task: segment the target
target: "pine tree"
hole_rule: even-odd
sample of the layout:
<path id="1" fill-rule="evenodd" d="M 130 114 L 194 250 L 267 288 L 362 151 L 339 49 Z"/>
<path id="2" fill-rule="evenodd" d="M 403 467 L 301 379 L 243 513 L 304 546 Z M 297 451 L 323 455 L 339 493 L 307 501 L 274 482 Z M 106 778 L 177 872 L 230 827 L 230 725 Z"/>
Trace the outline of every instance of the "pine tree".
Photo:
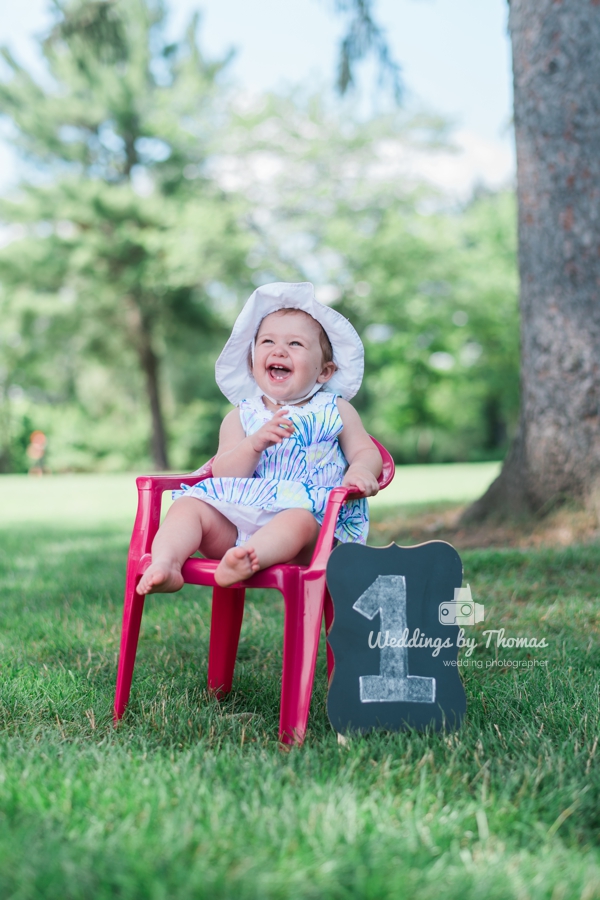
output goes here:
<path id="1" fill-rule="evenodd" d="M 221 328 L 205 289 L 212 282 L 234 285 L 244 280 L 249 241 L 239 226 L 242 209 L 234 193 L 224 194 L 210 177 L 210 163 L 228 121 L 227 98 L 219 78 L 227 60 L 209 62 L 201 53 L 196 40 L 197 20 L 192 21 L 183 40 L 168 45 L 164 35 L 165 10 L 156 0 L 55 0 L 57 21 L 42 45 L 49 77 L 39 84 L 4 48 L 2 52 L 12 75 L 0 85 L 0 113 L 12 122 L 15 146 L 30 163 L 31 176 L 22 183 L 18 197 L 1 203 L 0 216 L 6 222 L 20 225 L 24 236 L 0 252 L 0 278 L 5 294 L 20 300 L 24 316 L 44 307 L 52 327 L 48 329 L 69 370 L 70 355 L 95 356 L 126 374 L 134 366 L 142 375 L 151 421 L 151 453 L 156 467 L 168 467 L 162 371 L 166 345 L 181 332 L 195 331 L 200 342 Z"/>

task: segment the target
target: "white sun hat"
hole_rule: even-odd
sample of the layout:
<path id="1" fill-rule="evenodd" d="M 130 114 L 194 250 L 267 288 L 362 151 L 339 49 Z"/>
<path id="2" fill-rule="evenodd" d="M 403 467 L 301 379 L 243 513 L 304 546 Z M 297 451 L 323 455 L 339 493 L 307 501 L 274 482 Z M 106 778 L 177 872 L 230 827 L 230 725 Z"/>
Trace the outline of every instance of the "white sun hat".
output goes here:
<path id="1" fill-rule="evenodd" d="M 338 312 L 318 302 L 315 297 L 313 284 L 309 282 L 287 283 L 278 282 L 261 286 L 251 295 L 237 318 L 230 336 L 216 363 L 215 370 L 217 384 L 222 392 L 232 404 L 237 405 L 243 400 L 263 393 L 256 383 L 248 365 L 248 355 L 261 322 L 267 315 L 284 308 L 299 309 L 309 314 L 323 327 L 331 343 L 336 372 L 322 388 L 340 395 L 347 400 L 351 399 L 360 388 L 364 370 L 364 349 L 360 337 L 350 322 Z"/>

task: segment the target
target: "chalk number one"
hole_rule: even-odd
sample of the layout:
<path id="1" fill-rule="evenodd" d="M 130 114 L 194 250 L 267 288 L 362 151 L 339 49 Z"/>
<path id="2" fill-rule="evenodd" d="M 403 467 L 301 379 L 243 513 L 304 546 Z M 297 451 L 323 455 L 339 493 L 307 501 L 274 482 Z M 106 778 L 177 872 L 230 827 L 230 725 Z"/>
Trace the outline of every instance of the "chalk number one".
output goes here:
<path id="1" fill-rule="evenodd" d="M 434 677 L 411 676 L 408 672 L 408 651 L 407 647 L 387 646 L 380 650 L 380 674 L 359 676 L 361 703 L 384 702 L 400 702 L 435 703 L 436 681 Z M 385 636 L 389 631 L 389 638 L 400 639 L 407 627 L 406 596 L 406 583 L 404 575 L 384 575 L 377 578 L 358 599 L 352 608 L 371 621 L 379 612 L 380 618 L 380 632 Z"/>

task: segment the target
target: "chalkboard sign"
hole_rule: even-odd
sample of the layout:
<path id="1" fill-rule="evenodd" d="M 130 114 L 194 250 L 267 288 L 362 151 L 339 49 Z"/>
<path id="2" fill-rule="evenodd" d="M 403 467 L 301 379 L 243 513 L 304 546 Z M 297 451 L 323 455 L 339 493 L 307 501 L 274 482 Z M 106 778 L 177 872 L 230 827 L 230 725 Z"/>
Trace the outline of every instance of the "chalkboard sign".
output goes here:
<path id="1" fill-rule="evenodd" d="M 449 623 L 448 608 L 454 605 L 455 590 L 462 585 L 462 563 L 456 550 L 447 542 L 434 541 L 408 548 L 392 544 L 384 548 L 375 548 L 354 544 L 339 544 L 331 554 L 327 568 L 327 585 L 334 604 L 334 620 L 328 638 L 335 664 L 329 688 L 327 708 L 331 724 L 338 733 L 369 731 L 373 729 L 400 730 L 410 727 L 421 729 L 428 727 L 453 729 L 459 727 L 466 710 L 466 698 L 456 663 L 459 638 L 459 625 Z"/>

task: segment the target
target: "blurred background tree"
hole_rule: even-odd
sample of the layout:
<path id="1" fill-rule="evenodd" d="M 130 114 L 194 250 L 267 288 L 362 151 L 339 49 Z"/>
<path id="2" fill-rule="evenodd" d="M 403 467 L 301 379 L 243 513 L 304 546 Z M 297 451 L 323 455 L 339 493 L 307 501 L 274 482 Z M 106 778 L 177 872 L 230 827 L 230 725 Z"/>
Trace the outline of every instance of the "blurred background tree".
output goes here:
<path id="1" fill-rule="evenodd" d="M 118 448 L 120 458 L 134 464 L 139 458 L 140 396 L 144 394 L 151 425 L 151 458 L 156 468 L 168 467 L 163 365 L 169 353 L 181 366 L 186 352 L 196 358 L 196 378 L 208 386 L 193 396 L 214 403 L 216 397 L 206 355 L 224 334 L 207 289 L 215 280 L 237 286 L 247 283 L 245 259 L 251 241 L 238 222 L 243 214 L 237 199 L 221 190 L 203 171 L 228 118 L 217 76 L 225 62 L 207 63 L 196 44 L 196 21 L 191 23 L 184 41 L 166 45 L 161 31 L 165 14 L 161 4 L 140 0 L 61 2 L 58 21 L 42 47 L 52 81 L 42 88 L 3 50 L 14 77 L 0 87 L 0 109 L 14 123 L 16 144 L 38 167 L 36 180 L 22 186 L 21 196 L 2 205 L 3 218 L 24 228 L 22 239 L 11 244 L 0 257 L 0 275 L 15 334 L 28 339 L 21 354 L 20 387 L 56 406 L 75 405 L 95 434 L 99 456 Z M 35 357 L 35 364 L 24 366 L 27 356 Z M 193 347 L 186 336 L 194 331 Z M 65 425 L 73 442 L 74 430 Z"/>
<path id="2" fill-rule="evenodd" d="M 314 281 L 320 301 L 332 304 L 355 324 L 365 343 L 367 365 L 363 385 L 354 402 L 371 432 L 380 436 L 399 462 L 500 459 L 518 415 L 518 335 L 515 212 L 514 196 L 509 192 L 494 194 L 480 190 L 459 209 L 421 180 L 407 175 L 406 160 L 448 148 L 448 126 L 438 118 L 399 110 L 368 120 L 353 119 L 346 108 L 331 110 L 319 96 L 271 97 L 256 115 L 243 117 L 244 128 L 236 128 L 228 153 L 219 160 L 228 182 L 252 201 L 250 217 L 259 239 L 248 260 L 258 268 L 255 283 L 278 279 Z"/>
<path id="3" fill-rule="evenodd" d="M 514 202 L 511 194 L 483 195 L 474 198 L 460 213 L 442 215 L 418 214 L 392 203 L 371 220 L 371 228 L 346 229 L 337 236 L 354 273 L 354 284 L 339 307 L 361 326 L 370 364 L 365 393 L 359 400 L 372 433 L 380 435 L 400 462 L 498 459 L 503 455 L 518 412 L 518 323 L 516 301 Z"/>
<path id="4" fill-rule="evenodd" d="M 600 386 L 597 361 L 600 350 L 600 305 L 597 298 L 600 281 L 600 229 L 597 211 L 597 185 L 600 179 L 600 158 L 597 151 L 600 92 L 600 57 L 596 51 L 600 37 L 600 12 L 598 0 L 586 4 L 548 0 L 513 0 L 509 4 L 509 31 L 512 49 L 518 214 L 521 330 L 521 392 L 518 428 L 499 476 L 463 516 L 463 522 L 543 513 L 568 500 L 582 503 L 598 517 L 600 513 L 600 444 L 598 437 Z M 400 70 L 390 52 L 385 34 L 374 17 L 375 0 L 334 0 L 337 11 L 349 17 L 339 53 L 338 88 L 343 95 L 352 86 L 356 64 L 371 54 L 377 59 L 381 76 L 390 80 L 397 98 L 400 92 Z M 487 407 L 497 418 L 498 396 Z"/>
<path id="5" fill-rule="evenodd" d="M 407 160 L 448 148 L 451 137 L 444 121 L 397 108 L 387 115 L 359 117 L 346 105 L 303 91 L 249 98 L 226 83 L 226 61 L 208 62 L 198 48 L 196 20 L 176 45 L 164 42 L 164 8 L 150 0 L 60 0 L 55 28 L 42 45 L 51 77 L 42 88 L 5 52 L 12 76 L 0 85 L 0 110 L 12 121 L 16 144 L 36 165 L 16 196 L 1 202 L 0 215 L 12 227 L 14 240 L 0 252 L 3 470 L 24 470 L 29 433 L 35 426 L 49 434 L 48 463 L 53 470 L 196 467 L 215 450 L 219 420 L 228 407 L 214 384 L 214 363 L 237 311 L 254 286 L 274 280 L 312 280 L 318 297 L 350 317 L 366 342 L 366 377 L 356 401 L 368 427 L 388 444 L 400 462 L 501 458 L 515 421 L 518 396 L 518 356 L 514 206 L 513 195 L 479 192 L 461 208 L 408 172 Z"/>

